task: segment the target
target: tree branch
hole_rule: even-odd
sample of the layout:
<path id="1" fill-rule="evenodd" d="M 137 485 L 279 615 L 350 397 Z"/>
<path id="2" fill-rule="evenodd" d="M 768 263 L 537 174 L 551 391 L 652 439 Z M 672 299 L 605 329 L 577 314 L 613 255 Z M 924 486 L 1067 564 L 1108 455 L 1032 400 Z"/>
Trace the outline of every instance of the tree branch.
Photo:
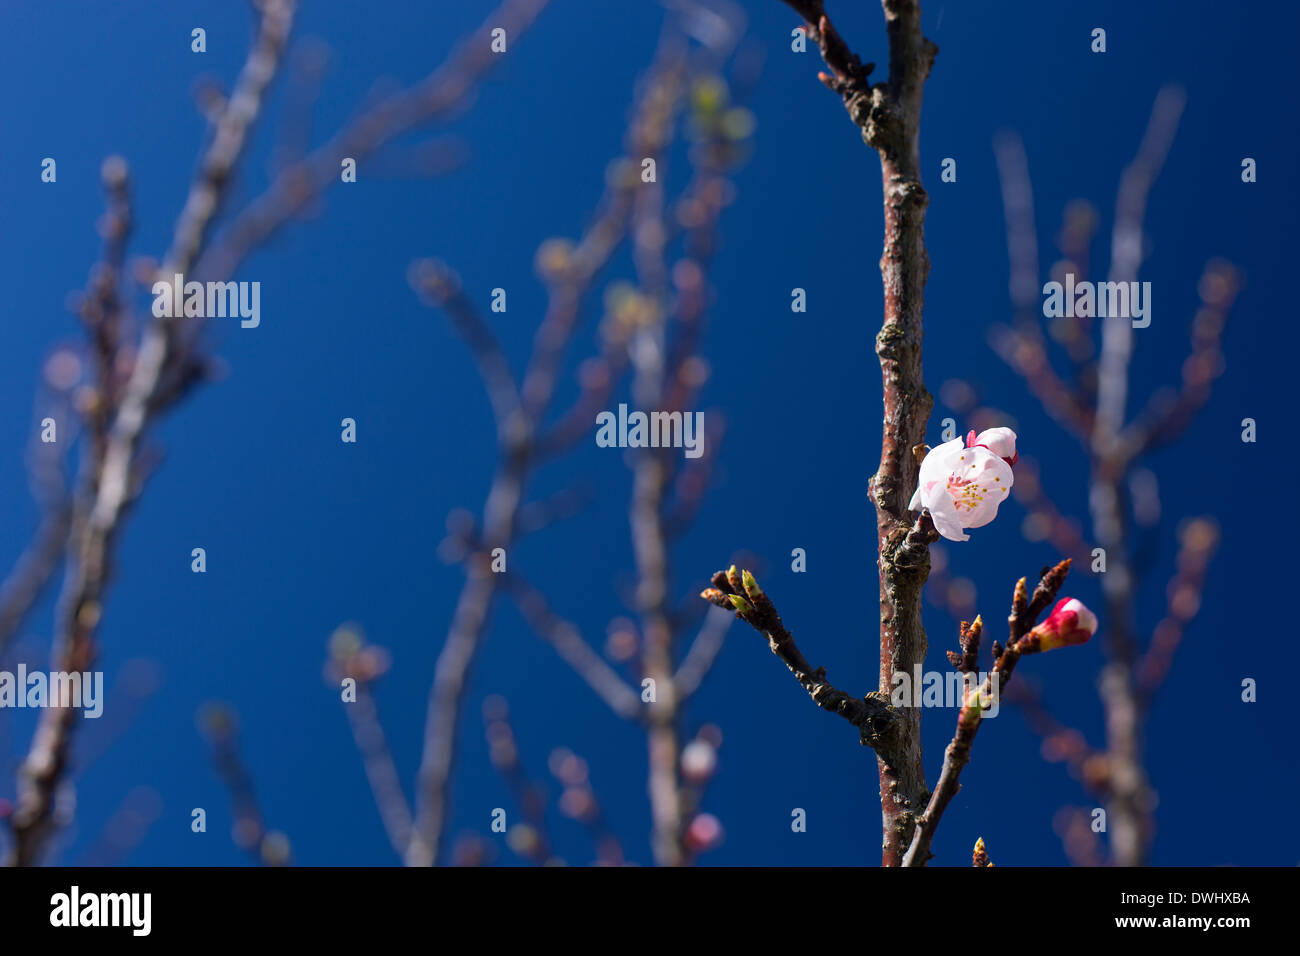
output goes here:
<path id="1" fill-rule="evenodd" d="M 146 329 L 101 454 L 92 456 L 85 467 L 69 534 L 69 567 L 59 604 L 54 655 L 57 670 L 92 671 L 97 652 L 95 640 L 107 584 L 112 547 L 125 513 L 138 491 L 136 482 L 139 446 L 151 416 L 156 410 L 155 397 L 164 385 L 176 344 L 173 319 L 155 317 Z M 254 44 L 204 154 L 164 262 L 162 273 L 185 272 L 200 248 L 261 105 L 264 94 L 277 69 L 293 18 L 294 0 L 263 0 Z M 13 862 L 22 865 L 34 863 L 53 828 L 54 793 L 65 770 L 78 714 L 73 708 L 51 708 L 43 711 L 27 757 L 19 771 L 17 805 L 10 821 L 14 836 Z"/>
<path id="2" fill-rule="evenodd" d="M 423 259 L 413 264 L 409 273 L 410 283 L 428 304 L 441 308 L 449 318 L 455 330 L 467 344 L 477 365 L 491 404 L 501 440 L 508 440 L 510 429 L 519 427 L 516 417 L 521 405 L 519 391 L 504 351 L 494 332 L 465 293 L 458 275 L 439 259 Z"/>
<path id="3" fill-rule="evenodd" d="M 1134 581 L 1126 544 L 1127 518 L 1123 503 L 1123 480 L 1127 465 L 1121 438 L 1128 398 L 1133 329 L 1128 317 L 1111 317 L 1102 321 L 1102 340 L 1098 374 L 1097 413 L 1089 450 L 1092 468 L 1089 498 L 1096 543 L 1106 551 L 1108 566 L 1101 580 L 1107 623 L 1107 664 L 1100 678 L 1100 692 L 1106 714 L 1107 748 L 1111 764 L 1112 795 L 1108 805 L 1109 840 L 1116 865 L 1139 865 L 1144 859 L 1150 832 L 1149 812 L 1152 796 L 1143 766 L 1141 709 L 1134 671 L 1137 653 Z M 1172 143 L 1184 103 L 1183 91 L 1165 87 L 1157 97 L 1137 156 L 1124 173 L 1117 197 L 1109 281 L 1129 282 L 1137 279 L 1143 256 L 1143 225 L 1148 194 Z"/>
<path id="4" fill-rule="evenodd" d="M 504 585 L 533 630 L 551 644 L 559 655 L 616 715 L 626 720 L 637 721 L 643 717 L 639 694 L 611 667 L 599 655 L 581 635 L 572 623 L 557 616 L 551 609 L 542 593 L 516 572 L 508 572 Z"/>
<path id="5" fill-rule="evenodd" d="M 491 763 L 506 783 L 522 815 L 524 825 L 514 824 L 507 832 L 507 839 L 513 851 L 539 866 L 561 862 L 554 856 L 546 819 L 546 795 L 543 787 L 529 777 L 522 763 L 507 701 L 503 696 L 495 695 L 483 701 L 483 716 Z"/>
<path id="6" fill-rule="evenodd" d="M 379 715 L 372 685 L 388 668 L 389 656 L 384 648 L 366 642 L 358 630 L 345 626 L 336 630 L 329 641 L 329 661 L 326 667 L 326 676 L 331 687 L 337 691 L 344 678 L 351 678 L 355 685 L 355 700 L 345 702 L 344 707 L 389 843 L 401 857 L 409 844 L 412 827 L 411 813 Z"/>
<path id="7" fill-rule="evenodd" d="M 491 572 L 491 551 L 508 548 L 517 537 L 524 485 L 539 461 L 538 447 L 540 427 L 553 398 L 561 361 L 574 336 L 586 294 L 626 236 L 638 177 L 631 170 L 631 160 L 624 156 L 620 173 L 611 173 L 598 215 L 576 246 L 551 247 L 557 261 L 542 270 L 549 292 L 548 308 L 535 336 L 533 350 L 520 387 L 521 411 L 499 436 L 499 462 L 483 511 L 477 550 L 465 558 L 466 577 L 447 637 L 437 661 L 427 709 L 414 830 L 406 858 L 408 865 L 433 865 L 438 861 L 450 797 L 451 776 L 462 700 L 469 673 L 481 646 L 493 602 L 502 584 L 501 575 Z M 628 157 L 658 156 L 664 148 L 671 130 L 658 120 L 655 98 L 662 78 L 656 70 L 635 109 L 626 139 Z"/>
<path id="8" fill-rule="evenodd" d="M 888 695 L 873 691 L 861 699 L 837 688 L 826 679 L 826 669 L 810 665 L 785 627 L 773 604 L 749 571 L 737 571 L 734 565 L 727 571 L 718 571 L 712 578 L 712 587 L 701 592 L 701 597 L 720 607 L 728 609 L 767 638 L 771 650 L 787 667 L 817 706 L 842 717 L 859 730 L 860 743 L 882 753 L 896 756 L 900 741 L 900 732 L 905 720 L 904 713 L 890 705 Z"/>
<path id="9" fill-rule="evenodd" d="M 504 59 L 491 51 L 491 30 L 505 28 L 511 41 L 531 25 L 549 0 L 504 0 L 475 32 L 464 38 L 438 67 L 413 86 L 394 92 L 368 107 L 327 141 L 304 157 L 283 167 L 263 192 L 237 212 L 197 262 L 195 271 L 208 279 L 225 280 L 250 251 L 274 236 L 333 183 L 339 181 L 342 159 L 352 158 L 360 165 L 402 134 L 447 115 L 462 104 L 482 75 Z"/>
<path id="10" fill-rule="evenodd" d="M 880 263 L 884 294 L 884 321 L 875 343 L 882 370 L 884 418 L 881 459 L 870 486 L 876 507 L 880 585 L 880 692 L 888 693 L 895 673 L 909 673 L 925 659 L 926 639 L 921 617 L 922 590 L 929 568 L 928 549 L 909 540 L 908 503 L 916 486 L 919 464 L 911 449 L 924 443 L 926 425 L 933 402 L 923 382 L 921 361 L 923 297 L 930 264 L 924 243 L 924 222 L 928 197 L 920 181 L 919 128 L 923 87 L 939 48 L 922 35 L 918 0 L 882 0 L 889 41 L 889 79 L 873 86 L 866 82 L 871 66 L 861 66 L 824 12 L 822 0 L 786 0 L 811 23 L 807 32 L 819 45 L 832 75 L 821 74 L 822 82 L 840 95 L 853 122 L 861 128 L 864 141 L 879 153 L 884 193 L 885 244 Z M 899 746 L 879 764 L 880 796 L 884 832 L 882 864 L 898 865 L 911 836 L 914 818 L 928 797 L 921 752 L 919 709 L 907 708 Z"/>
<path id="11" fill-rule="evenodd" d="M 946 750 L 940 777 L 924 811 L 917 820 L 912 840 L 902 862 L 903 867 L 921 867 L 931 858 L 930 847 L 934 833 L 947 806 L 960 789 L 960 774 L 970 759 L 972 745 L 981 722 L 982 712 L 981 702 L 996 698 L 1010 681 L 1020 655 L 1037 651 L 1031 631 L 1041 613 L 1052 603 L 1064 582 L 1071 562 L 1068 558 L 1043 574 L 1031 598 L 1026 596 L 1025 578 L 1017 582 L 1009 624 L 1010 631 L 1008 645 L 997 656 L 992 670 L 977 691 L 968 697 L 959 714 L 956 731 Z"/>
<path id="12" fill-rule="evenodd" d="M 732 619 L 731 615 L 710 609 L 696 637 L 692 642 L 674 674 L 673 680 L 680 700 L 685 701 L 694 695 L 711 669 L 724 644 Z"/>

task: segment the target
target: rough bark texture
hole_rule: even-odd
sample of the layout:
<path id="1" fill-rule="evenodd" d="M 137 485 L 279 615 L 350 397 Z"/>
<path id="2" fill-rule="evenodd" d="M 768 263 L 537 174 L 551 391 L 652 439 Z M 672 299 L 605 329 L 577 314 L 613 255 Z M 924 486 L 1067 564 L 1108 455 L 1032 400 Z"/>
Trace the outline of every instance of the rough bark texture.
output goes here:
<path id="1" fill-rule="evenodd" d="M 864 139 L 880 156 L 884 198 L 884 248 L 880 263 L 884 294 L 884 320 L 875 342 L 882 369 L 884 408 L 881 462 L 870 486 L 877 512 L 880 595 L 880 693 L 889 694 L 895 672 L 908 672 L 925 660 L 926 639 L 921 616 L 921 592 L 929 571 L 928 536 L 912 528 L 907 506 L 917 485 L 919 462 L 912 450 L 924 443 L 926 425 L 933 403 L 922 379 L 922 310 L 929 262 L 924 243 L 924 221 L 928 197 L 921 183 L 918 136 L 923 87 L 938 50 L 921 32 L 918 0 L 882 0 L 889 41 L 889 78 L 873 86 L 867 80 L 873 68 L 852 52 L 826 15 L 822 0 L 785 0 L 807 20 L 806 33 L 819 47 L 832 75 L 821 75 L 823 83 L 839 94 Z M 916 818 L 928 800 L 921 748 L 919 709 L 907 708 L 889 746 L 877 748 L 883 828 L 882 864 L 897 867 L 910 842 Z"/>
<path id="2" fill-rule="evenodd" d="M 734 565 L 727 571 L 717 572 L 712 578 L 713 587 L 702 592 L 701 597 L 716 605 L 730 610 L 768 639 L 770 649 L 784 663 L 815 704 L 826 711 L 838 714 L 859 730 L 860 743 L 879 752 L 895 753 L 899 744 L 900 728 L 903 722 L 900 710 L 891 705 L 887 695 L 875 692 L 859 698 L 837 688 L 828 681 L 825 667 L 814 667 L 808 662 L 790 634 L 770 598 L 761 589 L 750 571 L 739 571 Z"/>
<path id="3" fill-rule="evenodd" d="M 938 49 L 921 35 L 919 3 L 884 1 L 890 44 L 890 76 L 887 85 L 874 87 L 863 136 L 880 153 L 884 195 L 885 242 L 880 264 L 884 291 L 884 320 L 876 345 L 883 377 L 884 411 L 881 463 L 870 485 L 877 511 L 880 584 L 880 691 L 888 694 L 898 671 L 909 673 L 926 658 L 926 638 L 921 615 L 922 589 L 930 568 L 928 548 L 911 544 L 907 505 L 917 485 L 919 462 L 911 449 L 923 443 L 932 401 L 922 379 L 922 317 L 924 288 L 929 269 L 923 230 L 928 197 L 920 182 L 918 131 L 923 84 Z M 899 865 L 911 838 L 916 816 L 929 800 L 922 760 L 919 709 L 907 709 L 898 751 L 878 756 L 883 829 L 882 864 Z"/>

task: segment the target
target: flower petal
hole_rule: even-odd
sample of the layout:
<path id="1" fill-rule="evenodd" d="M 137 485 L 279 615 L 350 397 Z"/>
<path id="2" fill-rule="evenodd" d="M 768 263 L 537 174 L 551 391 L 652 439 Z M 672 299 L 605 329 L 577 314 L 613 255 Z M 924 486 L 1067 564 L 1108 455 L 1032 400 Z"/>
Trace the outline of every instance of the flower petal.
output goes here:
<path id="1" fill-rule="evenodd" d="M 953 541 L 968 541 L 970 536 L 963 532 L 963 518 L 959 516 L 952 498 L 947 494 L 946 489 L 940 488 L 940 494 L 935 495 L 933 503 L 928 505 L 932 520 L 936 528 L 943 537 Z"/>
<path id="2" fill-rule="evenodd" d="M 935 483 L 946 483 L 947 478 L 955 466 L 963 448 L 963 439 L 957 438 L 931 449 L 920 464 L 919 485 L 924 488 Z"/>
<path id="3" fill-rule="evenodd" d="M 1001 458 L 983 448 L 967 449 L 962 469 L 956 474 L 962 484 L 950 487 L 964 526 L 968 528 L 982 527 L 990 523 L 996 516 L 1000 504 L 1007 498 L 1014 479 L 1011 467 Z"/>
<path id="4" fill-rule="evenodd" d="M 1017 437 L 1015 432 L 1007 427 L 995 427 L 984 431 L 978 434 L 975 439 L 975 444 L 984 446 L 993 454 L 1000 458 L 1014 459 L 1017 455 L 1016 448 Z"/>

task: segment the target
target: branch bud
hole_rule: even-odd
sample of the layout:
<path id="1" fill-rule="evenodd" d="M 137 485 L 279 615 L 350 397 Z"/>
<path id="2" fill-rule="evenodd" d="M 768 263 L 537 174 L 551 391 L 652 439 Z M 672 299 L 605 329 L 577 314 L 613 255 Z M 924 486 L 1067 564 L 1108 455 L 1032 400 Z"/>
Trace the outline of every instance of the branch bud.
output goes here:
<path id="1" fill-rule="evenodd" d="M 733 593 L 740 594 L 745 593 L 743 580 L 740 573 L 734 564 L 726 572 L 727 581 Z"/>
<path id="2" fill-rule="evenodd" d="M 731 610 L 732 606 L 726 593 L 716 588 L 709 588 L 704 590 L 700 593 L 700 597 L 719 607 Z"/>

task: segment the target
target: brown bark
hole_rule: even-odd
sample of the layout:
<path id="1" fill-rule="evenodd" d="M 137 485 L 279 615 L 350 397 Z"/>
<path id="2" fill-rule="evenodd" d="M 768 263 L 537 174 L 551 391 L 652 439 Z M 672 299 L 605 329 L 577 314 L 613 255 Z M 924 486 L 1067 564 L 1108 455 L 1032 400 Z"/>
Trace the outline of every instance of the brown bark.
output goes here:
<path id="1" fill-rule="evenodd" d="M 908 673 L 926 657 L 926 638 L 921 615 L 922 589 L 930 567 L 927 547 L 913 545 L 907 534 L 910 523 L 907 505 L 917 485 L 919 462 L 912 448 L 923 443 L 932 401 L 922 379 L 922 320 L 924 288 L 930 267 L 924 243 L 924 221 L 928 197 L 920 182 L 918 131 L 923 84 L 938 49 L 921 35 L 919 3 L 884 0 L 890 43 L 890 75 L 888 85 L 875 87 L 863 137 L 880 154 L 884 196 L 885 242 L 880 264 L 884 293 L 884 321 L 876 343 L 883 378 L 884 410 L 881 462 L 870 486 L 877 511 L 880 588 L 880 692 L 889 694 L 895 673 Z M 911 839 L 915 818 L 929 798 L 922 759 L 919 709 L 908 708 L 897 752 L 878 756 L 883 831 L 882 864 L 898 866 Z"/>
<path id="2" fill-rule="evenodd" d="M 919 125 L 923 88 L 938 48 L 922 35 L 918 0 L 882 0 L 889 41 L 889 79 L 873 86 L 867 81 L 872 68 L 851 51 L 825 13 L 822 0 L 785 0 L 809 22 L 804 31 L 819 47 L 832 75 L 821 75 L 822 82 L 841 96 L 853 122 L 861 128 L 864 141 L 879 153 L 884 196 L 884 247 L 880 262 L 884 295 L 883 325 L 875 340 L 883 379 L 883 432 L 880 464 L 870 486 L 877 513 L 878 557 L 880 595 L 880 692 L 888 696 L 896 673 L 909 673 L 925 660 L 926 638 L 921 616 L 921 592 L 929 571 L 928 536 L 912 532 L 907 506 L 917 485 L 919 462 L 911 449 L 924 443 L 926 425 L 933 403 L 922 379 L 922 311 L 929 262 L 924 243 L 924 221 L 928 198 L 920 180 Z M 929 799 L 922 759 L 919 709 L 907 708 L 891 745 L 877 749 L 883 831 L 882 864 L 898 866 L 911 840 L 916 817 Z"/>
<path id="3" fill-rule="evenodd" d="M 734 565 L 729 570 L 715 573 L 712 580 L 714 586 L 702 592 L 701 597 L 720 607 L 730 609 L 768 639 L 770 649 L 787 667 L 817 706 L 842 717 L 858 729 L 861 743 L 881 753 L 896 747 L 901 712 L 890 704 L 887 696 L 876 692 L 858 698 L 829 683 L 825 667 L 813 667 L 807 660 L 784 624 L 773 603 L 749 571 L 738 571 Z"/>

